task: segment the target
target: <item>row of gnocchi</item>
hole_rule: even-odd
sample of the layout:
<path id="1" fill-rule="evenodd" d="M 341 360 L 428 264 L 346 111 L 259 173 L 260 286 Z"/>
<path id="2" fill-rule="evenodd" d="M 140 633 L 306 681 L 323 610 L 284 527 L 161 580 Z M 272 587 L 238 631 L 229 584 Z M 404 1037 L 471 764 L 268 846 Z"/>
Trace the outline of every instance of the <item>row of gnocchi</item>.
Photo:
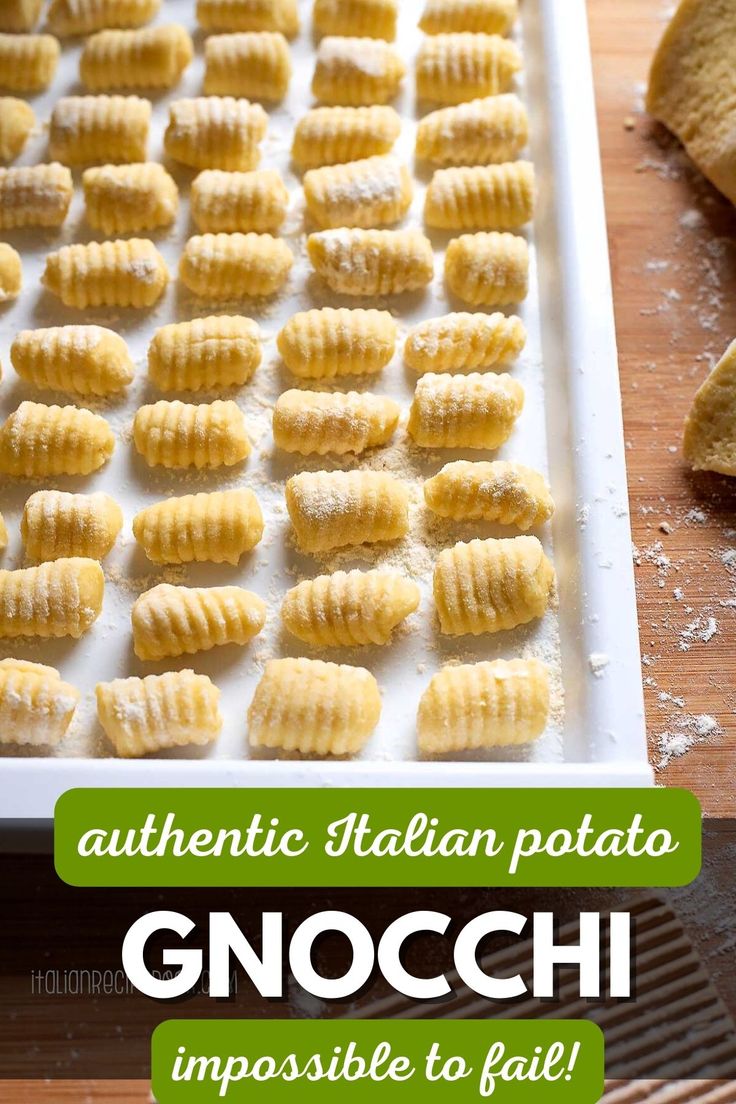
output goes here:
<path id="1" fill-rule="evenodd" d="M 430 241 L 418 230 L 370 230 L 341 228 L 310 233 L 306 245 L 313 269 L 333 292 L 353 297 L 375 297 L 425 289 L 434 277 L 434 255 Z M 47 256 L 42 284 L 67 307 L 83 310 L 102 306 L 148 308 L 161 298 L 170 280 L 165 261 L 151 240 L 134 238 L 65 246 Z M 202 301 L 223 302 L 275 295 L 286 282 L 295 257 L 285 241 L 264 233 L 209 233 L 189 238 L 179 263 L 179 277 L 184 286 Z M 462 235 L 450 241 L 445 256 L 444 272 L 447 286 L 457 297 L 474 306 L 507 306 L 520 303 L 528 295 L 529 251 L 526 240 L 514 234 L 496 231 Z M 16 298 L 22 287 L 21 256 L 4 242 L 0 254 L 0 299 Z"/>
<path id="2" fill-rule="evenodd" d="M 90 95 L 62 97 L 55 106 L 49 122 L 49 158 L 65 165 L 146 163 L 151 113 L 150 102 L 135 96 Z M 245 99 L 211 96 L 176 100 L 170 105 L 168 123 L 164 135 L 164 151 L 171 159 L 192 168 L 244 171 L 255 169 L 260 160 L 260 145 L 266 133 L 268 118 L 262 107 Z M 528 142 L 528 116 L 524 106 L 514 92 L 485 97 L 430 113 L 419 122 L 416 139 L 416 156 L 437 164 L 468 166 L 514 161 Z M 291 153 L 294 164 L 304 170 L 362 160 L 390 153 L 401 131 L 401 119 L 392 107 L 378 105 L 353 107 L 318 107 L 307 112 L 296 124 Z M 12 97 L 0 97 L 0 160 L 10 161 L 19 155 L 36 123 L 33 110 L 25 101 Z"/>
<path id="3" fill-rule="evenodd" d="M 437 169 L 425 195 L 424 221 L 427 226 L 447 230 L 508 230 L 521 228 L 533 218 L 535 195 L 534 165 L 520 161 L 487 166 Z M 414 193 L 408 168 L 392 156 L 376 156 L 345 164 L 307 170 L 303 182 L 307 213 L 318 228 L 344 227 L 369 229 L 398 222 L 408 213 Z M 178 211 L 179 195 L 175 181 L 159 163 L 147 162 L 121 165 L 106 165 L 86 169 L 82 177 L 86 219 L 90 226 L 108 235 L 151 230 L 171 225 Z M 191 184 L 190 213 L 197 228 L 204 232 L 265 232 L 278 230 L 286 216 L 290 196 L 278 172 L 269 169 L 235 173 L 211 169 L 202 171 Z M 63 225 L 75 190 L 70 169 L 57 162 L 32 166 L 0 169 L 0 230 Z"/>
<path id="4" fill-rule="evenodd" d="M 374 676 L 364 668 L 303 658 L 269 660 L 247 712 L 250 746 L 319 756 L 356 754 L 365 745 L 381 717 L 381 696 Z M 546 666 L 536 659 L 513 659 L 446 667 L 433 677 L 420 700 L 417 717 L 419 751 L 432 755 L 462 750 L 522 744 L 537 738 L 545 730 L 549 711 L 549 678 Z M 184 670 L 157 675 L 119 679 L 96 685 L 98 720 L 119 756 L 136 757 L 174 747 L 210 744 L 219 734 L 223 724 L 219 708 L 219 690 L 207 676 Z M 54 745 L 62 739 L 70 724 L 80 696 L 76 688 L 62 681 L 55 668 L 13 659 L 0 660 L 0 743 L 12 743 L 15 736 L 32 745 Z"/>

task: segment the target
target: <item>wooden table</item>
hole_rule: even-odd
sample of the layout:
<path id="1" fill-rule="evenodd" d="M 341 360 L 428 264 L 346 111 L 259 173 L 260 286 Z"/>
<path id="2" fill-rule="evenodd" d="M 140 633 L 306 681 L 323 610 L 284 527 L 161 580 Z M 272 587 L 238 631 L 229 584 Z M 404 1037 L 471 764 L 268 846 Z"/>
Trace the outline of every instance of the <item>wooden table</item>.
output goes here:
<path id="1" fill-rule="evenodd" d="M 697 793 L 708 816 L 734 814 L 733 773 L 736 766 L 736 603 L 736 568 L 721 559 L 736 542 L 736 481 L 689 474 L 680 458 L 681 425 L 694 392 L 713 361 L 736 334 L 736 213 L 692 170 L 668 136 L 643 115 L 642 96 L 650 57 L 664 26 L 664 0 L 589 0 L 619 342 L 633 537 L 638 552 L 637 579 L 649 733 L 653 762 L 662 760 L 661 737 L 668 733 L 696 739 L 691 748 L 657 773 L 662 783 L 688 786 Z M 13 1104 L 98 1104 L 143 1104 L 151 1099 L 143 1082 L 17 1083 L 0 1085 Z M 715 718 L 719 731 L 710 734 L 704 716 Z"/>

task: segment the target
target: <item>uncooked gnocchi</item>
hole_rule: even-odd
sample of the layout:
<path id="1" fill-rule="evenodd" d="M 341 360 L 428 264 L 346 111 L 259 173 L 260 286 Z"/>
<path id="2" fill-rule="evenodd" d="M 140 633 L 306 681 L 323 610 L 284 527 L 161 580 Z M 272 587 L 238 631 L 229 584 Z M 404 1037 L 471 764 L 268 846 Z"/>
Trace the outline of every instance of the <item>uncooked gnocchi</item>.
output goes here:
<path id="1" fill-rule="evenodd" d="M 507 374 L 484 374 L 454 375 L 427 373 L 417 383 L 406 430 L 418 446 L 433 448 L 457 448 L 494 449 L 500 447 L 510 436 L 523 407 L 524 393 L 522 385 Z"/>
<path id="2" fill-rule="evenodd" d="M 405 73 L 405 65 L 394 47 L 382 40 L 370 38 L 327 36 L 320 41 L 312 84 L 314 98 L 328 105 L 353 106 L 386 104 L 396 96 Z"/>
<path id="3" fill-rule="evenodd" d="M 490 34 L 507 34 L 511 29 L 518 15 L 518 0 L 426 0 L 425 7 L 419 22 L 420 29 L 431 35 L 450 32 L 480 32 Z"/>
<path id="4" fill-rule="evenodd" d="M 356 296 L 377 296 L 421 289 L 432 281 L 434 260 L 432 246 L 428 239 L 417 230 L 372 230 L 339 228 L 310 234 L 307 242 L 308 254 L 314 268 L 332 290 L 338 293 Z"/>
<path id="5" fill-rule="evenodd" d="M 425 195 L 424 219 L 428 226 L 443 229 L 483 229 L 496 230 L 521 228 L 533 218 L 535 199 L 535 177 L 533 165 L 526 160 L 496 165 L 440 169 L 435 172 Z"/>
<path id="6" fill-rule="evenodd" d="M 192 40 L 185 28 L 177 23 L 133 30 L 102 30 L 86 39 L 79 63 L 80 80 L 90 91 L 102 91 L 114 88 L 121 89 L 170 88 L 177 84 L 183 72 L 192 60 L 194 53 Z"/>
<path id="7" fill-rule="evenodd" d="M 103 396 L 120 392 L 134 379 L 134 366 L 124 339 L 112 330 L 97 325 L 70 325 L 43 329 L 19 331 L 11 346 L 10 357 L 14 368 L 19 377 L 37 387 L 77 394 Z"/>
<path id="8" fill-rule="evenodd" d="M 525 326 L 518 317 L 495 313 L 491 315 L 476 313 L 456 312 L 420 323 L 410 331 L 404 346 L 403 354 L 405 363 L 420 375 L 429 372 L 466 372 L 506 365 L 518 357 L 526 342 Z"/>
<path id="9" fill-rule="evenodd" d="M 12 161 L 18 156 L 24 147 L 31 132 L 36 124 L 36 119 L 32 108 L 24 101 L 14 97 L 0 97 L 0 161 Z"/>
<path id="10" fill-rule="evenodd" d="M 17 298 L 22 288 L 22 264 L 20 256 L 17 251 L 7 243 L 0 243 L 0 304 Z"/>
<path id="11" fill-rule="evenodd" d="M 151 230 L 170 225 L 176 217 L 179 199 L 177 187 L 173 179 L 162 165 L 152 162 L 116 166 L 111 164 L 87 169 L 82 176 L 87 222 L 95 229 L 109 235 Z"/>
<path id="12" fill-rule="evenodd" d="M 0 427 L 0 470 L 3 474 L 30 478 L 59 475 L 87 475 L 101 468 L 113 453 L 115 441 L 112 429 L 103 417 L 87 410 L 73 406 L 49 406 L 24 400 Z"/>
<path id="13" fill-rule="evenodd" d="M 101 566 L 97 561 L 85 558 L 63 558 L 56 561 L 18 570 L 0 570 L 0 637 L 13 638 L 23 636 L 46 638 L 71 637 L 77 639 L 87 632 L 101 612 L 104 593 L 104 578 Z"/>
<path id="14" fill-rule="evenodd" d="M 205 63 L 204 92 L 208 95 L 243 97 L 276 102 L 282 101 L 287 92 L 291 75 L 291 62 L 289 48 L 283 34 L 276 32 L 245 32 L 210 36 L 205 43 Z"/>
<path id="15" fill-rule="evenodd" d="M 253 491 L 245 489 L 173 497 L 145 508 L 136 515 L 133 522 L 133 534 L 150 561 L 160 564 L 178 564 L 196 562 L 226 563 L 237 565 L 241 556 L 255 547 L 262 538 L 264 527 L 262 511 Z"/>
<path id="16" fill-rule="evenodd" d="M 17 33 L 22 32 L 29 32 L 33 30 L 39 20 L 44 0 L 0 0 L 0 31 Z"/>
<path id="17" fill-rule="evenodd" d="M 358 107 L 319 107 L 311 110 L 299 120 L 295 129 L 291 155 L 295 164 L 304 169 L 349 162 L 390 152 L 401 131 L 401 120 L 393 108 L 383 105 Z"/>
<path id="18" fill-rule="evenodd" d="M 55 490 L 42 490 L 31 495 L 26 502 L 21 522 L 21 534 L 27 560 L 41 562 L 71 557 L 83 557 L 96 560 L 103 560 L 112 549 L 123 525 L 123 516 L 120 507 L 109 495 L 100 492 L 88 495 L 63 492 Z"/>
<path id="19" fill-rule="evenodd" d="M 0 230 L 33 227 L 60 227 L 66 218 L 73 195 L 73 183 L 70 170 L 58 163 L 0 169 Z"/>
<path id="20" fill-rule="evenodd" d="M 197 469 L 231 466 L 240 462 L 250 454 L 250 446 L 242 412 L 233 400 L 217 400 L 209 404 L 188 404 L 177 401 L 161 400 L 157 403 L 139 408 L 133 421 L 133 438 L 136 449 L 150 467 L 159 465 L 169 469 L 193 467 Z"/>
<path id="21" fill-rule="evenodd" d="M 186 287 L 200 298 L 212 301 L 239 299 L 245 297 L 274 295 L 285 283 L 293 263 L 293 254 L 284 241 L 269 234 L 218 233 L 195 236 L 188 240 L 179 265 L 179 276 Z"/>
<path id="22" fill-rule="evenodd" d="M 52 0 L 47 16 L 47 24 L 52 33 L 62 36 L 71 36 L 84 35 L 108 28 L 131 29 L 142 26 L 154 18 L 161 6 L 161 0 Z"/>
<path id="23" fill-rule="evenodd" d="M 367 449 L 387 443 L 395 431 L 400 413 L 400 407 L 390 398 L 359 392 L 337 393 L 313 392 L 295 389 L 281 393 L 274 409 L 273 422 L 274 443 L 281 449 L 306 455 L 334 453 L 340 455 L 350 453 L 359 454 Z"/>
<path id="24" fill-rule="evenodd" d="M 142 660 L 157 660 L 205 651 L 226 644 L 244 645 L 260 632 L 266 621 L 266 604 L 258 595 L 236 586 L 193 588 L 163 583 L 142 594 L 133 605 L 131 617 L 135 655 Z"/>
<path id="25" fill-rule="evenodd" d="M 261 360 L 261 351 L 258 325 L 250 319 L 236 316 L 212 316 L 187 322 L 169 324 L 156 331 L 148 348 L 148 374 L 151 381 L 162 391 L 209 390 L 242 385 L 250 379 Z"/>
<path id="26" fill-rule="evenodd" d="M 287 592 L 281 608 L 281 617 L 287 630 L 302 641 L 317 647 L 348 647 L 372 644 L 383 645 L 388 643 L 395 628 L 419 607 L 420 591 L 415 583 L 394 572 L 380 570 L 366 571 L 354 570 L 349 572 L 340 571 L 302 582 Z"/>
<path id="27" fill-rule="evenodd" d="M 269 660 L 248 711 L 249 738 L 251 747 L 278 748 L 285 751 L 321 755 L 345 755 L 357 753 L 369 738 L 380 718 L 381 698 L 375 678 L 366 669 L 302 658 Z"/>
<path id="28" fill-rule="evenodd" d="M 542 616 L 548 605 L 555 578 L 554 569 L 537 538 L 527 535 L 510 538 L 479 540 L 458 544 L 440 553 L 434 571 L 433 589 L 441 632 L 448 635 L 494 633 L 528 623 Z"/>
<path id="29" fill-rule="evenodd" d="M 5 521 L 1 513 L 0 514 L 0 552 L 4 551 L 8 545 L 8 533 Z"/>
<path id="30" fill-rule="evenodd" d="M 30 93 L 42 91 L 51 83 L 57 69 L 60 53 L 60 45 L 56 38 L 47 34 L 12 34 L 0 33 L 0 86 L 11 91 Z"/>
<path id="31" fill-rule="evenodd" d="M 350 545 L 395 540 L 406 535 L 409 529 L 408 510 L 408 490 L 406 484 L 385 472 L 369 471 L 300 472 L 288 480 L 286 486 L 286 504 L 298 544 L 303 551 L 313 553 Z"/>
<path id="32" fill-rule="evenodd" d="M 7 658 L 0 660 L 0 744 L 15 744 L 29 746 L 55 746 L 64 737 L 71 723 L 80 695 L 76 688 L 62 680 L 57 669 L 29 661 Z"/>
<path id="33" fill-rule="evenodd" d="M 417 130 L 416 145 L 417 157 L 440 164 L 471 165 L 511 161 L 525 148 L 529 135 L 529 124 L 526 108 L 513 92 L 478 99 L 432 112 L 420 120 Z"/>
<path id="34" fill-rule="evenodd" d="M 56 103 L 51 116 L 49 134 L 49 155 L 66 165 L 145 162 L 152 106 L 148 101 L 136 96 L 65 96 Z"/>
<path id="35" fill-rule="evenodd" d="M 418 98 L 446 104 L 458 104 L 478 98 L 506 92 L 522 64 L 520 52 L 514 43 L 497 35 L 466 33 L 451 33 L 427 36 L 420 47 L 416 63 L 416 86 Z"/>
<path id="36" fill-rule="evenodd" d="M 168 748 L 195 745 L 200 746 L 212 742 L 219 734 L 223 723 L 219 708 L 219 691 L 208 677 L 187 670 L 143 677 L 122 678 L 106 683 L 99 683 L 96 688 L 97 712 L 100 724 L 120 757 L 136 757 Z"/>
<path id="37" fill-rule="evenodd" d="M 250 104 L 248 100 L 229 97 L 208 96 L 174 101 L 170 106 L 168 123 L 164 136 L 164 149 L 169 157 L 193 168 L 244 171 L 255 168 L 260 160 L 259 144 L 266 133 L 268 118 L 260 104 Z"/>
<path id="38" fill-rule="evenodd" d="M 463 235 L 449 242 L 445 257 L 445 279 L 450 292 L 474 306 L 506 306 L 521 302 L 527 297 L 529 282 L 529 251 L 525 238 L 509 233 L 487 232 Z"/>
<path id="39" fill-rule="evenodd" d="M 90 307 L 113 306 L 141 308 L 151 306 L 161 297 L 168 283 L 169 275 L 163 258 L 149 239 L 128 239 L 65 246 L 47 256 L 42 284 L 61 299 L 65 306 L 84 310 Z"/>
<path id="40" fill-rule="evenodd" d="M 396 27 L 398 12 L 398 0 L 314 0 L 313 13 L 313 28 L 321 35 L 364 37 L 393 41 L 396 36 Z"/>
<path id="41" fill-rule="evenodd" d="M 200 26 L 207 31 L 231 32 L 240 31 L 265 31 L 280 32 L 287 37 L 294 37 L 299 31 L 299 19 L 296 0 L 197 0 L 196 14 Z"/>
<path id="42" fill-rule="evenodd" d="M 207 170 L 199 174 L 193 182 L 190 193 L 190 214 L 200 232 L 266 232 L 278 230 L 285 218 L 289 201 L 289 194 L 278 171 L 265 169 L 251 172 L 226 172 L 218 170 Z"/>
<path id="43" fill-rule="evenodd" d="M 277 339 L 278 349 L 288 369 L 295 375 L 302 378 L 331 378 L 354 374 L 374 374 L 380 372 L 389 362 L 394 354 L 397 332 L 397 324 L 389 312 L 372 309 L 322 308 L 294 314 L 280 332 Z"/>
<path id="44" fill-rule="evenodd" d="M 520 463 L 503 461 L 487 462 L 474 462 L 459 460 L 445 465 L 436 476 L 424 483 L 424 497 L 428 508 L 440 516 L 460 520 L 481 520 L 516 526 L 523 531 L 548 521 L 554 510 L 554 504 L 545 479 L 540 473 Z"/>
<path id="45" fill-rule="evenodd" d="M 321 228 L 354 227 L 369 228 L 397 222 L 407 213 L 412 201 L 413 187 L 408 168 L 392 157 L 376 156 L 344 165 L 328 166 L 310 170 L 305 175 L 303 184 L 307 210 L 316 224 Z"/>

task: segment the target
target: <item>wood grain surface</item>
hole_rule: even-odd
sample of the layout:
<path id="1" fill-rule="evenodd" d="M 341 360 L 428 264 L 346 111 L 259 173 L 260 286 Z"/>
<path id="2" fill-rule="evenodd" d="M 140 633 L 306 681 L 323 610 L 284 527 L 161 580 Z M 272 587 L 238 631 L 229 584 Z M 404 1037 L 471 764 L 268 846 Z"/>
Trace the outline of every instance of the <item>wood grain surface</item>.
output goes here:
<path id="1" fill-rule="evenodd" d="M 736 563 L 729 563 L 728 549 L 736 546 L 736 483 L 716 477 L 690 475 L 680 459 L 681 426 L 696 387 L 736 332 L 736 213 L 693 169 L 672 139 L 644 115 L 642 100 L 648 64 L 671 5 L 661 0 L 589 0 L 619 345 L 633 537 L 638 554 L 637 578 L 648 726 L 653 763 L 672 759 L 657 772 L 661 783 L 689 786 L 699 795 L 706 815 L 734 815 L 733 777 L 736 764 Z M 141 1082 L 0 1082 L 0 1098 L 18 1104 L 98 1104 L 141 1104 L 150 1100 L 148 1085 Z"/>

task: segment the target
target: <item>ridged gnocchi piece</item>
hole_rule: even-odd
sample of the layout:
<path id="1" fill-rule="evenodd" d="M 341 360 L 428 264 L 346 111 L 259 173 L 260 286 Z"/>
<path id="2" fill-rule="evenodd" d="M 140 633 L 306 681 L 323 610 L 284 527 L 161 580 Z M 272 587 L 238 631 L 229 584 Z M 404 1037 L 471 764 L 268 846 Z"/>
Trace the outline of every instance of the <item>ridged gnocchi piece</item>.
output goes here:
<path id="1" fill-rule="evenodd" d="M 424 483 L 424 498 L 429 509 L 440 516 L 457 520 L 481 520 L 516 526 L 523 531 L 546 522 L 553 514 L 554 504 L 544 476 L 535 470 L 517 462 L 498 461 L 492 462 L 474 462 L 459 460 L 445 465 L 438 474 Z"/>
<path id="2" fill-rule="evenodd" d="M 467 166 L 511 161 L 527 146 L 529 135 L 529 123 L 526 108 L 515 93 L 507 93 L 482 98 L 432 112 L 419 121 L 415 146 L 417 157 L 440 164 Z"/>
<path id="3" fill-rule="evenodd" d="M 281 608 L 281 616 L 286 629 L 300 640 L 316 647 L 351 647 L 371 644 L 384 645 L 388 643 L 395 628 L 419 607 L 420 591 L 415 583 L 394 572 L 353 570 L 348 573 L 341 571 L 304 581 L 287 592 Z"/>
<path id="4" fill-rule="evenodd" d="M 86 35 L 106 28 L 133 29 L 145 25 L 158 13 L 162 0 L 52 0 L 47 16 L 47 24 L 52 33 L 62 36 Z"/>
<path id="5" fill-rule="evenodd" d="M 148 349 L 148 374 L 151 381 L 162 391 L 192 391 L 209 390 L 242 385 L 249 380 L 261 361 L 261 352 L 259 328 L 251 319 L 235 316 L 212 316 L 204 318 L 166 325 L 155 332 Z"/>
<path id="6" fill-rule="evenodd" d="M 197 0 L 196 14 L 200 27 L 209 32 L 266 31 L 279 32 L 288 37 L 293 37 L 299 32 L 299 19 L 296 0 Z"/>
<path id="7" fill-rule="evenodd" d="M 101 612 L 104 594 L 104 578 L 101 566 L 97 561 L 85 558 L 65 558 L 33 567 L 16 570 L 0 570 L 0 637 L 12 638 L 22 636 L 49 638 L 71 637 L 77 639 L 87 632 Z"/>
<path id="8" fill-rule="evenodd" d="M 122 678 L 96 685 L 97 713 L 100 724 L 120 757 L 138 757 L 168 748 L 209 744 L 219 735 L 223 723 L 219 708 L 219 690 L 206 675 L 195 674 L 191 669 L 143 677 Z"/>
<path id="9" fill-rule="evenodd" d="M 24 101 L 14 97 L 0 97 L 0 160 L 7 162 L 15 159 L 23 149 L 31 132 L 37 123 L 32 107 Z"/>
<path id="10" fill-rule="evenodd" d="M 406 484 L 385 472 L 368 471 L 300 472 L 288 479 L 286 486 L 286 504 L 298 544 L 303 551 L 313 553 L 350 545 L 395 540 L 406 535 L 409 529 L 408 510 L 408 492 Z"/>
<path id="11" fill-rule="evenodd" d="M 420 29 L 429 35 L 457 32 L 469 32 L 505 35 L 509 33 L 518 15 L 518 0 L 427 0 L 419 24 Z"/>
<path id="12" fill-rule="evenodd" d="M 320 41 L 311 88 L 315 99 L 329 105 L 354 106 L 386 104 L 396 96 L 406 71 L 404 63 L 395 49 L 384 40 L 373 38 L 327 36 Z"/>
<path id="13" fill-rule="evenodd" d="M 22 289 L 22 264 L 20 254 L 7 243 L 0 243 L 0 303 L 16 299 Z"/>
<path id="14" fill-rule="evenodd" d="M 19 33 L 32 31 L 38 22 L 44 0 L 0 0 L 0 31 Z"/>
<path id="15" fill-rule="evenodd" d="M 505 365 L 515 360 L 523 350 L 526 340 L 526 332 L 523 322 L 518 317 L 495 313 L 491 315 L 476 313 L 456 312 L 418 324 L 410 331 L 404 346 L 403 354 L 405 363 L 420 375 L 429 372 L 465 372 Z"/>
<path id="16" fill-rule="evenodd" d="M 375 678 L 366 669 L 302 658 L 287 658 L 268 661 L 248 711 L 249 740 L 251 747 L 277 748 L 284 751 L 325 756 L 354 754 L 362 748 L 377 725 L 381 711 L 381 697 Z"/>
<path id="17" fill-rule="evenodd" d="M 413 186 L 408 169 L 393 157 L 377 156 L 346 164 L 312 169 L 305 174 L 303 184 L 307 210 L 316 224 L 322 228 L 353 227 L 368 228 L 398 222 L 407 212 L 412 202 Z"/>
<path id="18" fill-rule="evenodd" d="M 374 374 L 380 372 L 394 356 L 397 333 L 397 323 L 389 312 L 372 309 L 321 308 L 294 314 L 277 336 L 277 347 L 288 369 L 295 375 L 302 378 L 332 378 L 355 374 Z"/>
<path id="19" fill-rule="evenodd" d="M 496 95 L 507 91 L 515 75 L 522 67 L 521 54 L 514 43 L 498 35 L 463 33 L 451 33 L 425 37 L 416 60 L 416 87 L 418 99 L 448 104 L 460 104 L 477 98 Z"/>
<path id="20" fill-rule="evenodd" d="M 100 560 L 104 559 L 112 549 L 123 525 L 123 514 L 118 504 L 108 495 L 100 492 L 88 495 L 63 492 L 55 490 L 42 490 L 31 495 L 26 502 L 21 522 L 21 534 L 27 559 L 36 562 L 53 561 L 61 558 L 78 557 Z"/>
<path id="21" fill-rule="evenodd" d="M 495 633 L 528 623 L 542 616 L 547 608 L 555 577 L 554 568 L 536 537 L 524 535 L 511 538 L 479 540 L 475 539 L 468 543 L 461 542 L 440 553 L 434 571 L 433 588 L 441 633 L 448 635 Z"/>
<path id="22" fill-rule="evenodd" d="M 62 97 L 56 104 L 51 115 L 49 137 L 49 153 L 52 158 L 68 165 L 92 163 L 122 163 L 145 162 L 151 115 L 151 102 L 136 96 L 106 95 L 90 96 Z"/>
<path id="23" fill-rule="evenodd" d="M 47 405 L 25 401 L 0 425 L 0 472 L 11 476 L 36 477 L 59 475 L 87 475 L 101 468 L 113 453 L 115 441 L 112 429 L 104 418 L 85 409 L 72 406 Z"/>
<path id="24" fill-rule="evenodd" d="M 535 176 L 533 164 L 525 160 L 497 165 L 439 169 L 435 172 L 425 195 L 424 219 L 427 225 L 443 229 L 485 229 L 496 230 L 521 228 L 533 218 L 535 202 Z"/>
<path id="25" fill-rule="evenodd" d="M 492 449 L 500 447 L 510 436 L 524 405 L 524 390 L 521 384 L 507 374 L 488 374 L 474 373 L 456 376 L 445 374 L 426 373 L 417 383 L 406 430 L 420 447 Z"/>
<path id="26" fill-rule="evenodd" d="M 160 164 L 151 162 L 123 165 L 107 165 L 86 169 L 82 176 L 86 219 L 90 226 L 108 235 L 150 230 L 170 225 L 176 217 L 179 200 L 178 189 L 173 179 Z"/>
<path id="27" fill-rule="evenodd" d="M 57 227 L 62 225 L 67 215 L 73 195 L 73 183 L 70 170 L 58 163 L 0 169 L 0 230 L 33 227 Z"/>
<path id="28" fill-rule="evenodd" d="M 226 172 L 218 170 L 207 170 L 199 174 L 192 183 L 190 194 L 190 214 L 200 232 L 266 232 L 278 230 L 286 216 L 289 200 L 289 194 L 278 171 L 266 169 L 249 172 Z"/>
<path id="29" fill-rule="evenodd" d="M 75 394 L 104 396 L 120 392 L 134 379 L 134 366 L 124 339 L 114 331 L 95 325 L 71 325 L 43 329 L 19 331 L 11 346 L 10 357 L 14 368 L 19 377 L 39 388 L 63 391 Z"/>
<path id="30" fill-rule="evenodd" d="M 445 258 L 445 279 L 448 287 L 453 294 L 475 306 L 504 306 L 519 303 L 527 297 L 529 282 L 529 249 L 525 239 L 515 234 L 491 231 L 463 235 L 452 240 L 447 247 Z"/>
<path id="31" fill-rule="evenodd" d="M 174 101 L 170 106 L 168 123 L 164 136 L 164 149 L 169 157 L 193 168 L 244 171 L 255 168 L 260 160 L 259 144 L 266 133 L 268 118 L 261 104 L 251 104 L 248 100 L 229 97 L 207 96 Z"/>
<path id="32" fill-rule="evenodd" d="M 152 306 L 162 295 L 168 283 L 169 275 L 164 260 L 152 242 L 146 239 L 127 239 L 65 246 L 47 256 L 42 284 L 61 299 L 65 306 L 83 309 L 90 307 L 111 306 L 142 308 Z"/>
<path id="33" fill-rule="evenodd" d="M 236 465 L 250 454 L 250 446 L 242 412 L 233 400 L 217 400 L 209 404 L 188 404 L 177 401 L 161 400 L 154 404 L 140 407 L 135 416 L 133 424 L 133 438 L 136 449 L 150 467 L 158 465 L 171 469 L 193 467 L 197 469 Z"/>
<path id="34" fill-rule="evenodd" d="M 8 533 L 5 521 L 1 513 L 0 514 L 0 552 L 5 550 L 8 545 Z"/>
<path id="35" fill-rule="evenodd" d="M 204 90 L 207 95 L 235 96 L 277 102 L 283 99 L 288 89 L 292 71 L 289 48 L 284 35 L 278 32 L 242 32 L 230 34 L 213 35 L 205 41 L 205 63 Z"/>
<path id="36" fill-rule="evenodd" d="M 178 564 L 196 562 L 227 563 L 237 565 L 242 555 L 251 550 L 261 541 L 264 529 L 263 515 L 256 496 L 249 489 L 234 490 L 173 497 L 145 508 L 136 515 L 133 522 L 133 534 L 149 560 L 158 564 Z"/>
<path id="37" fill-rule="evenodd" d="M 284 285 L 293 263 L 293 254 L 284 241 L 269 234 L 218 233 L 195 236 L 188 240 L 179 264 L 179 276 L 185 286 L 197 296 L 211 301 L 273 295 Z"/>
<path id="38" fill-rule="evenodd" d="M 170 88 L 177 84 L 183 72 L 193 59 L 194 51 L 192 40 L 185 28 L 177 23 L 134 30 L 101 30 L 87 39 L 80 58 L 79 68 L 80 80 L 91 92 L 111 89 Z"/>
<path id="39" fill-rule="evenodd" d="M 394 41 L 396 37 L 396 28 L 398 12 L 398 0 L 314 0 L 313 13 L 313 28 L 321 35 L 364 37 Z"/>
<path id="40" fill-rule="evenodd" d="M 395 431 L 400 413 L 400 407 L 390 398 L 360 392 L 336 393 L 314 392 L 295 389 L 282 393 L 276 403 L 273 418 L 273 435 L 276 446 L 286 451 L 300 453 L 304 455 L 332 453 L 342 455 L 349 453 L 359 454 L 368 449 L 387 443 Z"/>
<path id="41" fill-rule="evenodd" d="M 548 721 L 550 692 L 548 668 L 538 660 L 499 660 L 445 667 L 432 678 L 420 701 L 417 718 L 419 750 L 425 753 L 435 754 L 524 744 L 536 739 L 544 732 Z"/>
<path id="42" fill-rule="evenodd" d="M 12 91 L 31 93 L 46 89 L 55 75 L 60 55 L 60 45 L 56 38 L 48 34 L 12 34 L 0 33 L 0 86 Z"/>
<path id="43" fill-rule="evenodd" d="M 291 153 L 292 159 L 299 168 L 306 169 L 349 162 L 390 152 L 401 132 L 401 120 L 393 108 L 382 104 L 362 107 L 319 107 L 311 110 L 299 120 L 295 129 Z"/>
<path id="44" fill-rule="evenodd" d="M 307 247 L 310 260 L 315 270 L 335 293 L 357 296 L 378 296 L 420 289 L 430 283 L 433 277 L 434 259 L 431 242 L 418 230 L 374 230 L 340 228 L 321 231 L 308 235 Z"/>
<path id="45" fill-rule="evenodd" d="M 7 658 L 0 660 L 0 744 L 14 744 L 30 746 L 54 746 L 60 742 L 70 726 L 80 695 L 76 688 L 62 680 L 57 669 L 28 661 Z"/>
<path id="46" fill-rule="evenodd" d="M 141 595 L 132 606 L 131 618 L 135 654 L 140 660 L 149 661 L 195 653 L 228 644 L 245 645 L 262 630 L 266 619 L 266 604 L 258 595 L 236 586 L 193 588 L 163 583 Z"/>

